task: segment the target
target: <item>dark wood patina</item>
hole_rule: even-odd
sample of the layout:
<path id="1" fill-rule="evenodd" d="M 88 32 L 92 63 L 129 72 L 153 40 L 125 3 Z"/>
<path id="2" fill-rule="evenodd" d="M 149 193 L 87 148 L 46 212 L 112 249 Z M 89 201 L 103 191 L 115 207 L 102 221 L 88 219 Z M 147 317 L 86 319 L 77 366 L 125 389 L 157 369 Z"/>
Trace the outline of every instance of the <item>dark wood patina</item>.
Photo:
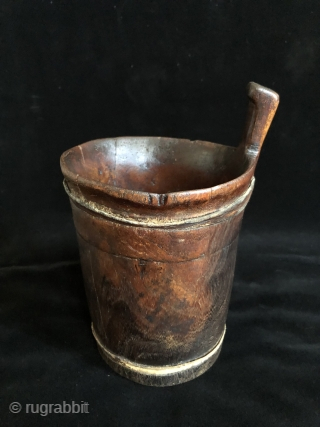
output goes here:
<path id="1" fill-rule="evenodd" d="M 208 142 L 156 137 L 126 137 L 91 141 L 68 150 L 60 157 L 65 188 L 70 197 L 80 250 L 83 273 L 92 321 L 92 329 L 102 356 L 118 373 L 143 384 L 160 386 L 177 384 L 194 378 L 209 368 L 219 355 L 223 339 L 235 264 L 238 237 L 244 210 L 254 187 L 254 172 L 261 147 L 278 105 L 279 98 L 276 93 L 255 83 L 248 85 L 249 109 L 243 140 L 237 149 Z"/>

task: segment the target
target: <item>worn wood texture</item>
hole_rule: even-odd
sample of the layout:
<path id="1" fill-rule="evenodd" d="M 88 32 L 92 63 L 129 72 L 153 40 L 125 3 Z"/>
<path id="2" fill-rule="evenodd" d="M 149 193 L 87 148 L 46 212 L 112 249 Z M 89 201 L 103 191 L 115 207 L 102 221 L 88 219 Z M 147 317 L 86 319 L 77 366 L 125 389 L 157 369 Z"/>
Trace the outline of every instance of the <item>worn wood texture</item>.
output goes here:
<path id="1" fill-rule="evenodd" d="M 81 262 L 94 332 L 102 357 L 120 374 L 143 384 L 160 386 L 181 383 L 201 374 L 213 364 L 220 351 L 224 334 L 237 250 L 237 243 L 244 209 L 251 195 L 254 183 L 254 172 L 262 144 L 279 102 L 278 94 L 253 82 L 248 85 L 249 103 L 248 117 L 242 142 L 235 148 L 207 142 L 155 137 L 130 137 L 95 140 L 73 148 L 62 155 L 61 166 L 65 179 L 65 188 L 70 197 L 81 257 Z"/>

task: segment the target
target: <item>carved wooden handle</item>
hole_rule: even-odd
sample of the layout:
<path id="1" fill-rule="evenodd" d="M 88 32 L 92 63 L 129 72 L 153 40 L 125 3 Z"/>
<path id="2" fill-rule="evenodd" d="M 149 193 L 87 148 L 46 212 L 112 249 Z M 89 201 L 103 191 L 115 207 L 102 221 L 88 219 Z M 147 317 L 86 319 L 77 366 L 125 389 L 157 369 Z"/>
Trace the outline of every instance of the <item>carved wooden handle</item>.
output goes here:
<path id="1" fill-rule="evenodd" d="M 245 131 L 241 146 L 247 156 L 258 159 L 261 148 L 278 106 L 279 102 L 279 95 L 272 90 L 253 82 L 250 82 L 247 87 L 248 95 L 250 100 L 248 110 Z"/>

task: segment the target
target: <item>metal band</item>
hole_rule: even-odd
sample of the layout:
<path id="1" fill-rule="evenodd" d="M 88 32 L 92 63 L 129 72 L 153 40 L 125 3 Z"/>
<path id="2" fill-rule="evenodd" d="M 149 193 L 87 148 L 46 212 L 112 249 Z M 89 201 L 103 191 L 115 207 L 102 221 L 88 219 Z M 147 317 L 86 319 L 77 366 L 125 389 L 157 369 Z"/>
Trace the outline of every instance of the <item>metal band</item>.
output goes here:
<path id="1" fill-rule="evenodd" d="M 207 214 L 189 218 L 173 218 L 163 217 L 165 218 L 151 216 L 147 217 L 138 217 L 126 216 L 107 207 L 98 203 L 89 200 L 83 196 L 79 197 L 80 196 L 71 192 L 65 180 L 63 182 L 65 190 L 69 197 L 78 204 L 94 212 L 110 219 L 134 225 L 149 227 L 165 227 L 177 225 L 181 225 L 198 223 L 225 215 L 229 213 L 238 214 L 245 208 L 247 199 L 249 199 L 254 187 L 255 178 L 252 177 L 249 187 L 239 196 L 232 201 L 232 203 L 227 204 Z"/>
<path id="2" fill-rule="evenodd" d="M 226 330 L 226 325 L 215 347 L 207 354 L 197 359 L 187 362 L 175 365 L 154 366 L 137 363 L 130 360 L 122 356 L 117 355 L 105 347 L 101 341 L 92 324 L 91 324 L 92 332 L 100 350 L 107 362 L 111 364 L 114 369 L 116 364 L 120 368 L 121 368 L 119 373 L 124 374 L 127 370 L 140 376 L 153 377 L 164 377 L 180 375 L 197 370 L 203 365 L 205 365 L 212 359 L 216 359 L 221 349 Z"/>

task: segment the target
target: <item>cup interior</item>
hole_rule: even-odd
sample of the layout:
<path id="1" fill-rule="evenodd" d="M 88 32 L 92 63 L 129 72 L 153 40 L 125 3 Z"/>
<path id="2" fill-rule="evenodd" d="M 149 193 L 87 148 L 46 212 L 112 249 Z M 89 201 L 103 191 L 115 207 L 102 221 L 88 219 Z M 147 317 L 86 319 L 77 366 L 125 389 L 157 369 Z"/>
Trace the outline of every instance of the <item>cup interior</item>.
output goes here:
<path id="1" fill-rule="evenodd" d="M 236 148 L 208 142 L 156 137 L 121 137 L 123 138 L 105 139 L 91 141 L 73 148 L 63 155 L 65 166 L 74 174 L 95 182 L 129 190 L 162 194 L 183 191 L 188 191 L 213 187 L 231 180 L 242 174 L 245 170 L 246 165 L 235 161 Z"/>

